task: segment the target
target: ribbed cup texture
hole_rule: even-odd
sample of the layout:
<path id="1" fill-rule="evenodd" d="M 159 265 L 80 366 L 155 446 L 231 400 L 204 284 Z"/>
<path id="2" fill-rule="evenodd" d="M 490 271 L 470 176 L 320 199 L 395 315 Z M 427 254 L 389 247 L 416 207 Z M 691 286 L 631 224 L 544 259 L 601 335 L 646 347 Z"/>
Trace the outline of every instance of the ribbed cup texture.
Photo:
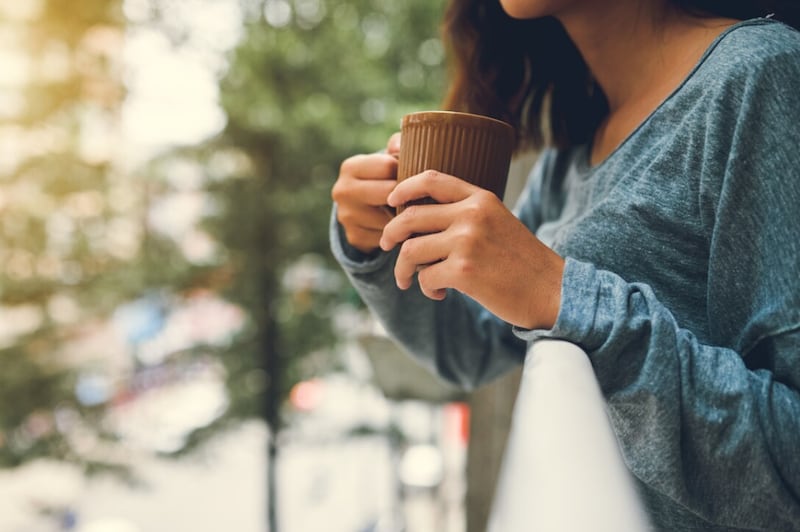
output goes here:
<path id="1" fill-rule="evenodd" d="M 407 115 L 403 118 L 401 130 L 402 134 L 398 171 L 398 181 L 430 169 L 452 175 L 491 191 L 502 199 L 505 189 L 513 147 L 514 137 L 513 127 L 503 122 L 478 115 L 441 111 L 428 111 Z"/>

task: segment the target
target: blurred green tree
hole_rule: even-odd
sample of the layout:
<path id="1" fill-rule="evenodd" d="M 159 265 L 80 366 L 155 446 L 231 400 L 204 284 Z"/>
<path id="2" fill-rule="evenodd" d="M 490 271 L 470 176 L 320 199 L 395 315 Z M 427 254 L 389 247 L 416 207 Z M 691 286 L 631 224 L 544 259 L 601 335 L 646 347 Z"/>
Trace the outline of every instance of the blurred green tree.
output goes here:
<path id="1" fill-rule="evenodd" d="M 441 92 L 443 55 L 437 33 L 440 6 L 422 1 L 400 3 L 374 0 L 353 0 L 330 5 L 320 0 L 266 0 L 246 21 L 244 38 L 231 55 L 229 69 L 221 85 L 221 102 L 229 120 L 224 132 L 205 147 L 210 168 L 229 167 L 229 174 L 215 178 L 209 187 L 220 209 L 206 224 L 225 248 L 231 282 L 226 286 L 227 297 L 245 307 L 252 318 L 251 329 L 242 336 L 249 337 L 253 360 L 262 361 L 270 381 L 264 392 L 283 398 L 288 387 L 299 378 L 291 361 L 332 344 L 330 313 L 346 288 L 327 281 L 325 267 L 333 267 L 328 251 L 328 222 L 331 206 L 330 191 L 341 161 L 351 154 L 381 149 L 405 112 L 434 105 Z M 287 270 L 294 266 L 307 266 L 305 283 L 286 279 Z M 278 411 L 271 411 L 267 417 L 279 427 Z M 280 405 L 280 400 L 268 400 L 273 410 Z"/>
<path id="2" fill-rule="evenodd" d="M 222 168 L 209 187 L 218 205 L 217 215 L 206 221 L 208 229 L 226 249 L 224 296 L 244 308 L 251 319 L 247 328 L 223 356 L 228 366 L 233 411 L 252 416 L 257 407 L 272 431 L 270 454 L 273 461 L 278 451 L 277 434 L 283 425 L 282 408 L 290 388 L 311 371 L 330 366 L 334 334 L 331 327 L 332 315 L 341 302 L 355 298 L 329 258 L 328 223 L 331 208 L 330 191 L 341 161 L 353 153 L 379 151 L 406 112 L 436 106 L 442 92 L 444 51 L 437 35 L 443 4 L 421 0 L 398 2 L 391 0 L 269 0 L 245 3 L 245 35 L 230 56 L 230 65 L 221 84 L 221 102 L 229 120 L 222 134 L 203 148 L 209 169 Z M 274 500 L 269 510 L 274 525 Z M 270 479 L 270 493 L 274 493 L 274 478 Z"/>

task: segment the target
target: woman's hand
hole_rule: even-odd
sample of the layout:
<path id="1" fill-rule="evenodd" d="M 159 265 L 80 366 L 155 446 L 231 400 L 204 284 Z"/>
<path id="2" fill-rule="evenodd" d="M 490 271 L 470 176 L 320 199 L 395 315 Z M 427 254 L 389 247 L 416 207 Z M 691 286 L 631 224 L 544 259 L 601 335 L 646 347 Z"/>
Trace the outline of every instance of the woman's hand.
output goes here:
<path id="1" fill-rule="evenodd" d="M 342 163 L 339 176 L 332 189 L 332 198 L 337 204 L 337 219 L 344 229 L 346 238 L 349 244 L 364 253 L 369 253 L 378 249 L 381 235 L 385 225 L 393 218 L 393 213 L 387 207 L 387 197 L 396 185 L 397 159 L 400 146 L 400 134 L 396 133 L 388 141 L 386 154 L 357 155 L 349 158 Z"/>
<path id="2" fill-rule="evenodd" d="M 402 289 L 409 288 L 416 273 L 423 293 L 431 299 L 440 300 L 445 298 L 445 288 L 453 288 L 473 298 L 501 319 L 524 328 L 552 328 L 560 308 L 560 294 L 564 260 L 543 244 L 512 214 L 494 194 L 455 177 L 434 171 L 427 171 L 402 181 L 387 197 L 389 206 L 400 206 L 412 200 L 429 196 L 439 204 L 408 206 L 384 227 L 379 243 L 382 249 L 389 250 L 401 244 L 395 271 L 397 286 Z"/>

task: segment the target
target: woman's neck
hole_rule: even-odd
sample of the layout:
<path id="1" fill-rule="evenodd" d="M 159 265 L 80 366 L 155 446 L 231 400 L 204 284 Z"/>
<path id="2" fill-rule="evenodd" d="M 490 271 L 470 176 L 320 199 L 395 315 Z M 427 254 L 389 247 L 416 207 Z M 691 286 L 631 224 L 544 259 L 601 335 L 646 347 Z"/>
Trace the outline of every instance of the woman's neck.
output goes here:
<path id="1" fill-rule="evenodd" d="M 578 2 L 576 7 L 557 16 L 581 53 L 589 68 L 608 100 L 609 114 L 597 133 L 592 152 L 592 163 L 602 160 L 621 142 L 680 85 L 716 37 L 736 21 L 729 19 L 692 17 L 675 11 L 657 2 L 642 2 L 638 0 L 620 0 L 616 2 Z"/>

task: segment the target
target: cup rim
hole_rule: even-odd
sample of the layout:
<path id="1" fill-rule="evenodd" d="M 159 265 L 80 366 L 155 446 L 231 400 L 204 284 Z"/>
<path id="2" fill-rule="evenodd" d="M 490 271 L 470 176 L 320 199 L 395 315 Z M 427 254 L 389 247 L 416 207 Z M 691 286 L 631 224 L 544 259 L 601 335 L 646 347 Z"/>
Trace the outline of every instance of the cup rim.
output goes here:
<path id="1" fill-rule="evenodd" d="M 506 122 L 489 116 L 473 113 L 455 111 L 439 110 L 426 110 L 409 113 L 403 116 L 401 126 L 423 122 L 432 117 L 437 117 L 444 121 L 454 121 L 456 122 L 461 120 L 474 123 L 478 122 L 483 123 L 493 123 L 504 128 L 507 128 L 513 132 L 513 126 Z"/>

